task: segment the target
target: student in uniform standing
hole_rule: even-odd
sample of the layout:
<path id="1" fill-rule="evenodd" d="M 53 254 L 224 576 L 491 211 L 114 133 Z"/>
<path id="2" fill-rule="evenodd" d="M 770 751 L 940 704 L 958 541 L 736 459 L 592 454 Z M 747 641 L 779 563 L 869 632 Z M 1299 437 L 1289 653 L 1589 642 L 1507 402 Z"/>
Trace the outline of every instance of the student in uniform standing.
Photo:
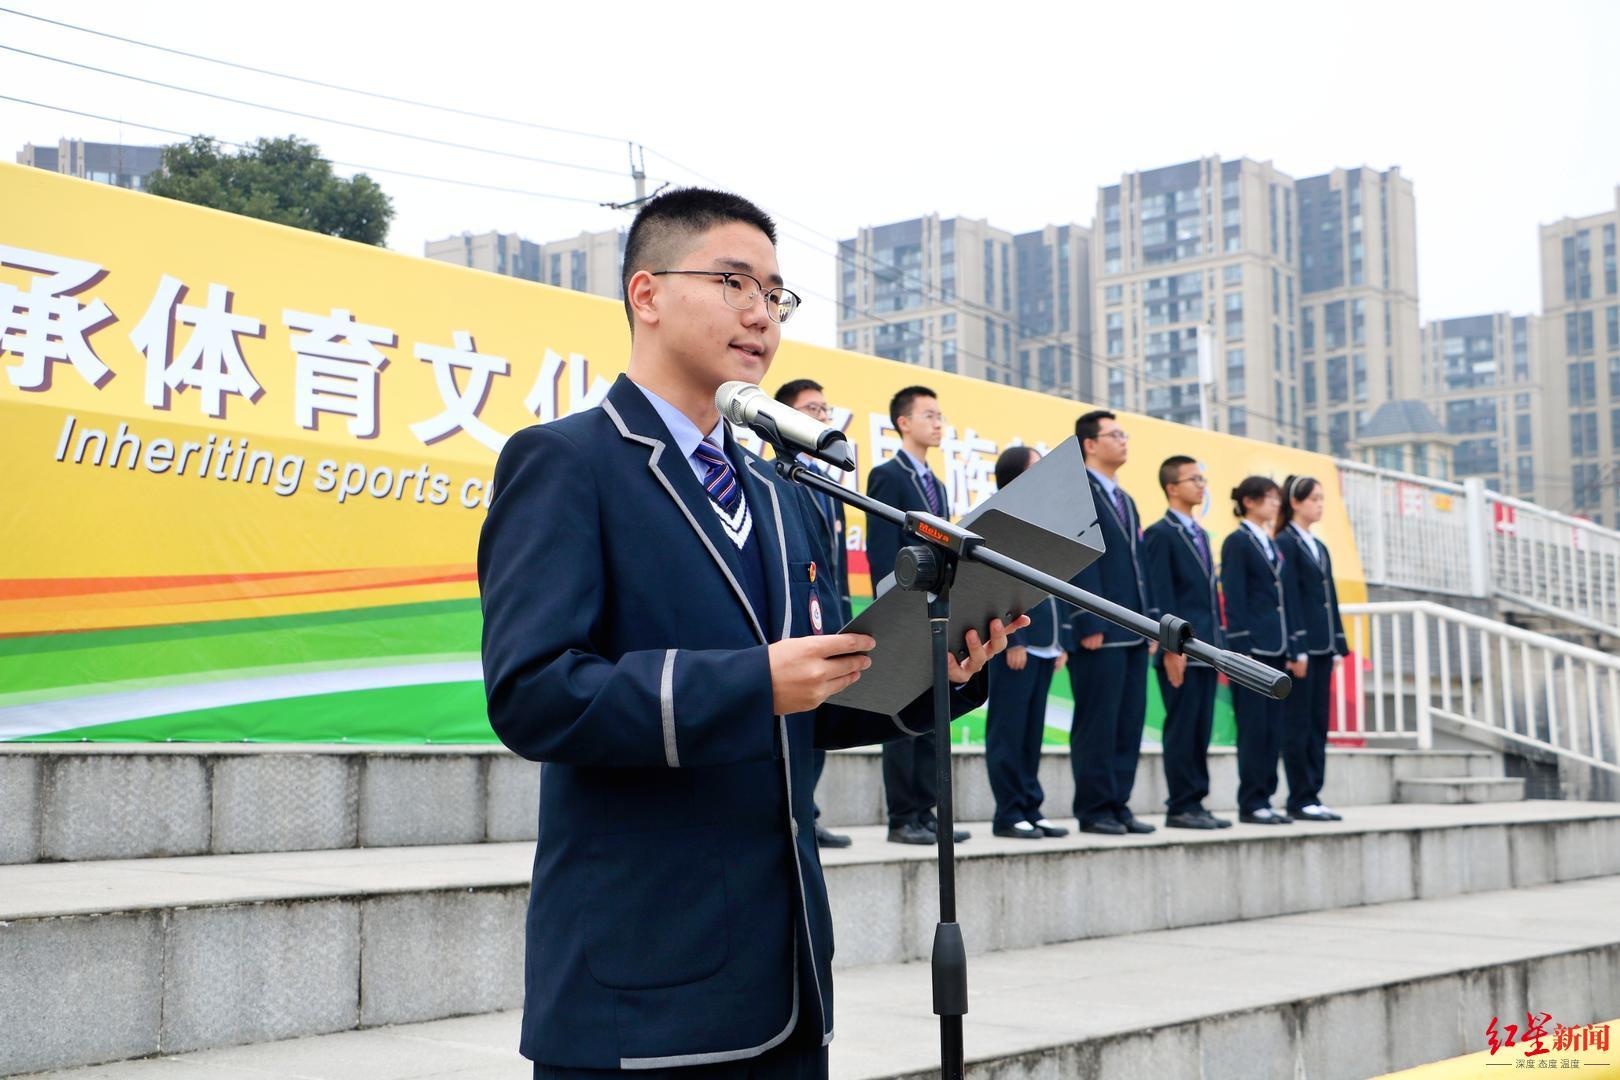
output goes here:
<path id="1" fill-rule="evenodd" d="M 1176 454 L 1160 464 L 1159 481 L 1168 503 L 1166 516 L 1145 530 L 1143 546 L 1153 619 L 1169 612 L 1188 620 L 1197 639 L 1218 647 L 1222 644 L 1216 573 L 1210 536 L 1192 517 L 1204 500 L 1206 480 L 1195 458 Z M 1214 829 L 1230 827 L 1230 820 L 1215 817 L 1201 805 L 1209 790 L 1207 751 L 1212 732 L 1217 672 L 1202 662 L 1160 650 L 1155 671 L 1164 705 L 1163 762 L 1168 791 L 1166 826 L 1174 828 Z M 991 698 L 994 702 L 995 675 L 992 667 Z"/>
<path id="2" fill-rule="evenodd" d="M 1067 835 L 1069 830 L 1045 818 L 1042 808 L 1044 793 L 1037 776 L 1044 734 L 1047 698 L 1054 672 L 1063 668 L 1067 657 L 1059 644 L 1060 620 L 1057 601 L 1049 597 L 1029 611 L 1030 627 L 1009 636 L 1007 651 L 991 660 L 985 740 L 987 769 L 996 807 L 991 828 L 995 836 L 1028 839 Z M 997 488 L 1004 488 L 1041 457 L 1032 447 L 1013 446 L 1002 452 L 995 466 Z"/>
<path id="3" fill-rule="evenodd" d="M 941 444 L 945 422 L 936 393 L 925 386 L 909 386 L 896 393 L 890 401 L 890 420 L 901 439 L 901 451 L 869 472 L 867 487 L 868 496 L 903 511 L 924 511 L 949 520 L 952 511 L 945 486 L 927 465 L 927 451 Z M 935 735 L 931 729 L 918 737 L 882 749 L 882 769 L 889 822 L 888 841 L 927 846 L 937 843 Z M 874 597 L 880 583 L 893 572 L 895 559 L 904 543 L 899 525 L 870 518 L 867 522 L 867 550 Z M 969 830 L 954 829 L 955 842 L 963 842 L 970 838 Z"/>
<path id="4" fill-rule="evenodd" d="M 825 617 L 830 631 L 841 629 L 853 619 L 848 578 L 844 503 L 830 496 L 803 485 L 795 485 L 806 506 L 804 516 L 812 527 L 812 539 L 825 556 L 819 567 L 818 582 L 825 586 L 829 601 Z M 801 378 L 784 383 L 776 392 L 775 399 L 821 423 L 830 423 L 832 414 L 822 385 L 811 379 Z M 813 806 L 816 823 L 813 830 L 819 848 L 846 848 L 853 843 L 848 835 L 833 833 L 820 823 L 819 804 Z M 834 479 L 830 466 L 807 454 L 799 454 L 800 461 L 830 480 Z M 813 781 L 817 786 L 825 768 L 826 750 L 815 750 L 813 757 Z"/>
<path id="5" fill-rule="evenodd" d="M 1297 671 L 1301 666 L 1289 662 L 1291 637 L 1287 621 L 1282 559 L 1271 534 L 1280 506 L 1278 484 L 1263 476 L 1249 476 L 1230 492 L 1240 525 L 1224 539 L 1221 555 L 1221 580 L 1227 618 L 1226 646 L 1279 670 Z M 1239 779 L 1238 802 L 1241 822 L 1268 825 L 1292 824 L 1292 818 L 1269 805 L 1278 785 L 1277 773 L 1283 726 L 1283 703 L 1235 685 L 1232 690 L 1236 716 Z"/>
<path id="6" fill-rule="evenodd" d="M 1302 681 L 1285 701 L 1283 756 L 1289 789 L 1287 808 L 1293 818 L 1327 823 L 1342 820 L 1341 816 L 1321 803 L 1320 794 L 1325 775 L 1325 756 L 1330 708 L 1330 686 L 1336 657 L 1348 655 L 1328 548 L 1309 531 L 1325 512 L 1325 491 L 1320 481 L 1308 476 L 1289 476 L 1283 485 L 1277 543 L 1284 557 L 1284 582 L 1297 632 L 1293 649 L 1295 666 L 1305 665 Z"/>
<path id="7" fill-rule="evenodd" d="M 1110 835 L 1147 834 L 1156 828 L 1135 818 L 1128 806 L 1138 765 L 1145 714 L 1148 659 L 1157 649 L 1136 634 L 1088 612 L 1072 608 L 1065 623 L 1064 647 L 1070 654 L 1068 669 L 1074 703 L 1074 718 L 1070 733 L 1071 763 L 1075 781 L 1074 811 L 1082 831 Z M 1134 501 L 1118 483 L 1117 472 L 1128 460 L 1128 436 L 1112 412 L 1097 410 L 1082 415 L 1076 423 L 1104 552 L 1072 580 L 1077 586 L 1144 615 L 1150 608 L 1139 552 L 1140 518 Z"/>

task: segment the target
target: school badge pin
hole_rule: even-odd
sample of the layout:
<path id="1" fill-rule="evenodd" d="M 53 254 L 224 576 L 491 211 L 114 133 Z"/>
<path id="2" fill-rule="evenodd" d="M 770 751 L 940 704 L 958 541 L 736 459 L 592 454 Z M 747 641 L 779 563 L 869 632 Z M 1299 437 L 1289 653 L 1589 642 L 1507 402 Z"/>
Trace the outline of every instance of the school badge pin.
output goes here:
<path id="1" fill-rule="evenodd" d="M 818 598 L 813 592 L 809 599 L 809 615 L 814 634 L 819 634 L 823 633 L 823 617 Z"/>
<path id="2" fill-rule="evenodd" d="M 809 565 L 809 580 L 811 584 L 814 584 L 817 574 L 817 565 L 813 560 Z"/>

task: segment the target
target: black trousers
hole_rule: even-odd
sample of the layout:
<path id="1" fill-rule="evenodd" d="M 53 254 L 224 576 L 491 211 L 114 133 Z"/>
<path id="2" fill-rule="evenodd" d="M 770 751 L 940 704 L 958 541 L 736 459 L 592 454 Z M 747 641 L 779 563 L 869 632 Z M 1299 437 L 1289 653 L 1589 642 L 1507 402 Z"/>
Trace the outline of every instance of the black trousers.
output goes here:
<path id="1" fill-rule="evenodd" d="M 995 802 L 993 828 L 1009 828 L 1021 821 L 1033 822 L 1041 818 L 1044 795 L 1038 776 L 1041 748 L 1044 736 L 1047 698 L 1056 661 L 1029 656 L 1022 670 L 1011 670 L 1003 653 L 990 660 L 987 714 L 985 738 L 988 776 Z"/>
<path id="2" fill-rule="evenodd" d="M 1236 717 L 1239 782 L 1238 806 L 1241 813 L 1250 813 L 1269 806 L 1278 786 L 1278 766 L 1282 745 L 1284 722 L 1284 703 L 1234 685 L 1232 689 L 1234 710 Z M 1277 670 L 1285 670 L 1286 658 L 1250 654 L 1252 658 Z"/>
<path id="3" fill-rule="evenodd" d="M 1070 735 L 1071 765 L 1075 780 L 1074 812 L 1081 825 L 1107 819 L 1126 821 L 1131 817 L 1128 805 L 1136 774 L 1145 715 L 1148 650 L 1145 644 L 1092 650 L 1080 649 L 1071 654 L 1067 666 L 1075 709 Z"/>
<path id="4" fill-rule="evenodd" d="M 1325 780 L 1325 752 L 1330 719 L 1330 692 L 1334 657 L 1330 655 L 1310 656 L 1304 685 L 1298 685 L 1284 702 L 1285 718 L 1283 757 L 1289 788 L 1287 807 L 1291 813 L 1320 802 L 1320 792 Z"/>
<path id="5" fill-rule="evenodd" d="M 933 821 L 936 798 L 936 741 L 934 731 L 919 736 L 892 740 L 882 744 L 882 771 L 890 828 L 908 825 L 926 825 Z"/>
<path id="6" fill-rule="evenodd" d="M 1214 668 L 1187 666 L 1181 688 L 1171 686 L 1162 666 L 1156 666 L 1155 670 L 1165 709 L 1163 736 L 1163 765 L 1168 788 L 1167 813 L 1171 815 L 1199 811 L 1209 792 L 1207 753 L 1212 733 L 1213 715 L 1218 677 Z"/>

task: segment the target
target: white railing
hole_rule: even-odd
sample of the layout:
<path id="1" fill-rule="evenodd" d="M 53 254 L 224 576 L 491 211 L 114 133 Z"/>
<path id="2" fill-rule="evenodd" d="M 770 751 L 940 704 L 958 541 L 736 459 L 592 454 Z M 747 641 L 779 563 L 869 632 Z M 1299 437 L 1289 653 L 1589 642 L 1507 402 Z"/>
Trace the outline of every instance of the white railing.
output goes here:
<path id="1" fill-rule="evenodd" d="M 1586 629 L 1620 638 L 1620 533 L 1528 502 L 1491 492 L 1476 478 L 1457 484 L 1345 461 L 1338 462 L 1347 511 L 1368 583 L 1453 595 L 1501 599 L 1519 608 L 1558 618 Z"/>
<path id="2" fill-rule="evenodd" d="M 1345 605 L 1343 609 L 1352 657 L 1340 670 L 1333 704 L 1336 734 L 1370 740 L 1412 741 L 1422 750 L 1433 746 L 1433 724 L 1437 718 L 1523 746 L 1531 746 L 1620 774 L 1620 657 L 1430 602 L 1397 602 Z"/>

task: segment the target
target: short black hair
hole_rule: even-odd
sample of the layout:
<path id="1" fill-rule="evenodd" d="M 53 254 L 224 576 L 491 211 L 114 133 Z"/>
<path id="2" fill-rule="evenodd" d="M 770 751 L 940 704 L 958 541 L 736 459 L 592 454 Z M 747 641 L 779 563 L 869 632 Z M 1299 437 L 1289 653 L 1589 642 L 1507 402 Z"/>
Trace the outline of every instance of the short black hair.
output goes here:
<path id="1" fill-rule="evenodd" d="M 1098 409 L 1088 412 L 1079 417 L 1075 424 L 1075 435 L 1080 442 L 1083 458 L 1085 454 L 1084 444 L 1086 440 L 1099 438 L 1100 432 L 1100 422 L 1105 419 L 1118 419 L 1112 411 Z"/>
<path id="2" fill-rule="evenodd" d="M 1186 455 L 1172 455 L 1163 461 L 1159 469 L 1159 482 L 1161 489 L 1167 492 L 1169 486 L 1178 479 L 1177 474 L 1181 468 L 1187 465 L 1197 465 L 1196 459 Z"/>
<path id="3" fill-rule="evenodd" d="M 1279 513 L 1279 525 L 1285 527 L 1291 522 L 1293 515 L 1292 503 L 1296 500 L 1303 500 L 1310 497 L 1320 485 L 1319 481 L 1312 477 L 1301 475 L 1290 475 L 1286 479 L 1281 490 L 1282 495 Z"/>
<path id="4" fill-rule="evenodd" d="M 1275 481 L 1263 476 L 1252 475 L 1247 477 L 1236 487 L 1232 489 L 1231 495 L 1234 505 L 1234 515 L 1239 518 L 1245 517 L 1245 500 L 1261 501 L 1270 493 L 1279 492 L 1279 488 Z"/>
<path id="5" fill-rule="evenodd" d="M 919 384 L 900 389 L 891 399 L 889 410 L 891 423 L 898 432 L 898 418 L 908 415 L 913 403 L 918 397 L 931 397 L 937 399 L 938 395 L 932 390 Z"/>
<path id="6" fill-rule="evenodd" d="M 799 396 L 807 392 L 824 392 L 823 386 L 811 379 L 801 378 L 784 383 L 776 392 L 774 396 L 776 401 L 793 407 Z"/>
<path id="7" fill-rule="evenodd" d="M 1037 452 L 1030 446 L 1010 446 L 1001 452 L 994 467 L 994 473 L 998 489 L 1005 487 L 1030 467 Z"/>
<path id="8" fill-rule="evenodd" d="M 668 269 L 669 265 L 686 253 L 683 248 L 699 235 L 720 225 L 737 222 L 754 226 L 764 233 L 774 247 L 777 242 L 776 228 L 772 219 L 753 202 L 732 193 L 700 187 L 687 187 L 670 190 L 655 196 L 642 205 L 629 230 L 624 249 L 621 284 L 626 314 L 633 332 L 635 325 L 628 294 L 629 281 L 638 271 Z"/>

